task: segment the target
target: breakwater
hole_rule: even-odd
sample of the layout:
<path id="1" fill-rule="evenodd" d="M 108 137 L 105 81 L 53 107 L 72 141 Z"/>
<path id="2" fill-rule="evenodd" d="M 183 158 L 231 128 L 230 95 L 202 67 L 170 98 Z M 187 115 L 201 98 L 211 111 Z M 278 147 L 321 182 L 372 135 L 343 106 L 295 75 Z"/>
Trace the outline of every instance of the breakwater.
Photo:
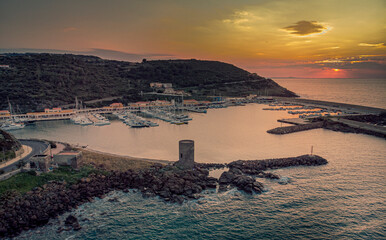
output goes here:
<path id="1" fill-rule="evenodd" d="M 181 203 L 187 200 L 200 198 L 200 193 L 205 189 L 215 189 L 219 182 L 221 190 L 225 190 L 231 187 L 235 187 L 247 193 L 259 193 L 263 190 L 264 186 L 252 177 L 243 174 L 252 175 L 251 169 L 260 172 L 267 169 L 302 165 L 309 166 L 327 164 L 326 160 L 320 157 L 304 155 L 298 157 L 266 160 L 238 161 L 227 164 L 230 168 L 230 173 L 224 173 L 228 176 L 221 176 L 219 180 L 209 176 L 209 171 L 201 168 L 196 168 L 189 170 L 183 170 L 170 165 L 166 166 L 158 164 L 146 169 L 121 172 L 113 171 L 106 175 L 98 174 L 92 174 L 71 185 L 64 182 L 53 181 L 41 187 L 37 187 L 22 196 L 11 196 L 7 198 L 3 198 L 0 204 L 0 237 L 12 237 L 18 235 L 21 231 L 30 229 L 47 224 L 50 220 L 87 202 L 93 201 L 95 197 L 103 198 L 105 194 L 113 190 L 128 191 L 132 189 L 138 189 L 144 197 L 153 197 L 157 196 L 168 202 Z M 66 229 L 59 228 L 58 232 L 65 230 L 78 230 L 82 227 L 76 224 Z M 73 218 L 73 223 L 78 223 Z"/>
<path id="2" fill-rule="evenodd" d="M 320 118 L 315 122 L 307 124 L 290 126 L 274 128 L 274 129 L 267 130 L 267 133 L 280 135 L 303 131 L 320 128 L 347 133 L 358 133 L 365 134 L 383 138 L 386 138 L 386 130 L 384 126 L 378 126 L 371 123 L 365 123 L 358 121 L 351 120 L 344 118 L 334 118 L 330 119 L 324 118 Z"/>
<path id="3" fill-rule="evenodd" d="M 327 160 L 319 156 L 315 155 L 303 155 L 297 157 L 283 158 L 263 160 L 240 160 L 229 163 L 226 167 L 229 167 L 229 171 L 223 172 L 219 179 L 219 191 L 224 191 L 231 187 L 237 187 L 238 189 L 248 193 L 259 193 L 263 191 L 264 187 L 261 183 L 256 181 L 253 177 L 267 178 L 270 179 L 280 179 L 280 176 L 274 173 L 264 172 L 265 170 L 297 166 L 314 166 L 327 164 Z"/>
<path id="4" fill-rule="evenodd" d="M 327 160 L 319 156 L 315 155 L 302 155 L 297 157 L 281 158 L 262 160 L 240 160 L 229 163 L 228 166 L 230 168 L 235 168 L 239 169 L 246 174 L 253 175 L 262 171 L 281 168 L 297 166 L 314 166 L 328 164 Z"/>
<path id="5" fill-rule="evenodd" d="M 386 139 L 386 130 L 384 129 L 379 129 L 382 127 L 370 126 L 371 128 L 363 124 L 364 126 L 358 125 L 362 123 L 358 122 L 341 120 L 341 122 L 338 120 L 326 120 L 324 124 L 323 128 L 330 130 L 348 133 L 365 134 L 374 136 L 384 138 Z M 350 123 L 354 122 L 354 124 L 350 124 Z"/>
<path id="6" fill-rule="evenodd" d="M 324 127 L 323 126 L 323 122 L 314 122 L 316 123 L 311 123 L 307 124 L 299 125 L 292 126 L 280 127 L 269 130 L 266 132 L 273 134 L 280 134 L 278 135 L 284 134 L 288 134 L 290 133 L 302 131 L 320 128 Z"/>
<path id="7" fill-rule="evenodd" d="M 338 109 L 346 111 L 353 111 L 365 114 L 379 114 L 386 111 L 384 110 L 386 109 L 358 105 L 343 103 L 327 101 L 317 100 L 298 98 L 297 98 L 275 97 L 276 100 L 281 101 L 288 102 L 294 104 L 307 105 L 311 105 L 316 107 Z"/>

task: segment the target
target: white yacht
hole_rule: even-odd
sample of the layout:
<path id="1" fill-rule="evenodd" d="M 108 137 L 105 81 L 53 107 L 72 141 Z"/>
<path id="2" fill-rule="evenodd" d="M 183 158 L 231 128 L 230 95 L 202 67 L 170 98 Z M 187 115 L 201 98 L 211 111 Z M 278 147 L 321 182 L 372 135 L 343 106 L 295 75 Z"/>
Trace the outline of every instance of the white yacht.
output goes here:
<path id="1" fill-rule="evenodd" d="M 22 123 L 18 123 L 10 121 L 11 122 L 6 122 L 1 125 L 0 128 L 5 131 L 16 130 L 24 128 L 26 126 Z"/>

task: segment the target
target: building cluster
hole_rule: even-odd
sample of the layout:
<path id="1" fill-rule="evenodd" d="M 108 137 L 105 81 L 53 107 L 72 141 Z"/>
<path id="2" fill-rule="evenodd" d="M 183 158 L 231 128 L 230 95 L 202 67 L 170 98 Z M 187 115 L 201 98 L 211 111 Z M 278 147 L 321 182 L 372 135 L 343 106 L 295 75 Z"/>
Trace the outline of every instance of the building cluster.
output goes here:
<path id="1" fill-rule="evenodd" d="M 6 117 L 4 116 L 9 117 L 10 115 L 10 114 L 9 110 L 0 110 L 0 118 L 2 116 Z"/>
<path id="2" fill-rule="evenodd" d="M 55 108 L 49 109 L 51 108 L 45 108 L 44 111 L 46 113 L 57 113 L 62 111 L 62 108 Z"/>
<path id="3" fill-rule="evenodd" d="M 157 100 L 155 101 L 142 101 L 131 104 L 129 104 L 129 106 L 134 107 L 162 107 L 173 106 L 175 105 L 175 101 L 174 100 L 170 101 L 162 100 Z M 186 100 L 183 100 L 182 106 L 202 106 L 207 105 L 211 103 L 210 101 L 198 101 L 194 99 L 190 99 Z"/>
<path id="4" fill-rule="evenodd" d="M 175 90 L 172 85 L 172 83 L 166 83 L 152 82 L 154 83 L 150 83 L 150 87 L 153 88 L 154 91 L 161 91 L 165 94 L 176 95 L 183 95 L 190 96 L 190 94 L 185 92 L 186 91 L 180 90 Z"/>
<path id="5" fill-rule="evenodd" d="M 49 154 L 50 150 L 50 146 L 43 154 L 36 155 L 30 158 L 29 162 L 25 165 L 24 170 L 34 170 L 44 172 L 48 172 L 60 166 L 69 166 L 74 169 L 78 169 L 80 165 L 82 157 L 82 152 L 78 151 L 63 151 L 57 154 L 52 154 L 54 155 Z"/>
<path id="6" fill-rule="evenodd" d="M 150 87 L 153 88 L 157 89 L 158 87 L 158 89 L 165 88 L 163 89 L 172 88 L 172 83 L 166 83 L 152 82 L 154 83 L 150 83 Z"/>

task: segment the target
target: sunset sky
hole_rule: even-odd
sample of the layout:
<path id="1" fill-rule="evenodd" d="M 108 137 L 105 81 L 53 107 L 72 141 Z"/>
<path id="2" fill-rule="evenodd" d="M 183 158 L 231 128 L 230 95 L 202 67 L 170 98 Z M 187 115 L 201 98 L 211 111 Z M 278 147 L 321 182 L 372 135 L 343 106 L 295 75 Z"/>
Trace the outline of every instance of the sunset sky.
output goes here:
<path id="1" fill-rule="evenodd" d="M 228 62 L 266 77 L 305 77 L 336 78 L 341 77 L 364 78 L 386 77 L 386 0 L 302 0 L 296 1 L 284 0 L 125 0 L 60 1 L 48 0 L 23 1 L 19 0 L 0 0 L 0 52 L 47 52 L 89 54 L 111 59 L 139 61 L 143 58 L 160 59 L 193 58 Z"/>

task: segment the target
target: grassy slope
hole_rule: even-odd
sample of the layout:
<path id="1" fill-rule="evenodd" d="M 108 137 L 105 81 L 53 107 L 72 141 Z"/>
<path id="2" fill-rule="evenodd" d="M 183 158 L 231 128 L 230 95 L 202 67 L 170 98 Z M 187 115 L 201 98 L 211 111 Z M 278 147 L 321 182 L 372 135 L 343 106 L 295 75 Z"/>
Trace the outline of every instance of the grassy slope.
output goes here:
<path id="1" fill-rule="evenodd" d="M 83 156 L 82 159 L 82 163 L 86 165 L 94 165 L 98 167 L 102 167 L 103 169 L 117 171 L 125 171 L 129 169 L 137 169 L 149 167 L 155 163 L 148 161 L 141 160 L 143 159 L 129 157 L 109 155 L 110 154 L 105 154 L 89 151 L 82 149 L 76 149 L 82 151 Z"/>
<path id="2" fill-rule="evenodd" d="M 6 180 L 0 182 L 0 196 L 8 191 L 15 191 L 19 193 L 23 193 L 27 192 L 31 190 L 35 187 L 40 187 L 52 180 L 65 181 L 70 184 L 76 182 L 80 179 L 87 176 L 92 173 L 101 173 L 106 174 L 106 172 L 99 170 L 89 166 L 86 166 L 77 171 L 74 170 L 69 167 L 61 167 L 51 172 L 47 173 L 43 173 L 37 177 L 31 172 L 20 173 Z"/>
<path id="3" fill-rule="evenodd" d="M 43 173 L 37 177 L 31 172 L 20 173 L 6 180 L 0 182 L 0 196 L 9 191 L 15 191 L 22 194 L 29 191 L 35 187 L 40 187 L 52 180 L 61 181 L 65 181 L 70 184 L 77 182 L 80 178 L 86 177 L 92 173 L 98 173 L 107 174 L 109 170 L 118 171 L 125 171 L 129 169 L 137 169 L 149 167 L 155 163 L 139 159 L 127 157 L 113 156 L 108 154 L 98 153 L 82 149 L 78 149 L 81 150 L 83 155 L 82 162 L 82 168 L 78 171 L 74 170 L 69 167 L 61 167 L 49 173 Z M 101 167 L 106 170 L 99 170 L 93 166 Z"/>

